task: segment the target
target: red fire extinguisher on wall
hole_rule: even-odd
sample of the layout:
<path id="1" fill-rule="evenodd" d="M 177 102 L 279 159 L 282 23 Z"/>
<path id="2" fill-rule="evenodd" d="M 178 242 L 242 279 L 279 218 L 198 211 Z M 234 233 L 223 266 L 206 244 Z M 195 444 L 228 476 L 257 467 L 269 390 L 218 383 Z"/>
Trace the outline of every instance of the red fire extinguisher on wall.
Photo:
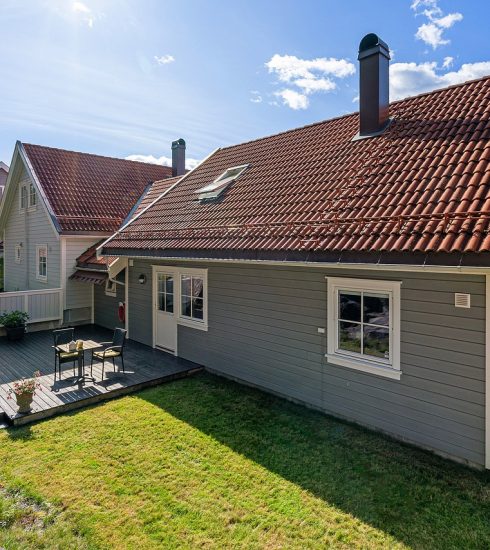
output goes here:
<path id="1" fill-rule="evenodd" d="M 125 303 L 121 302 L 119 302 L 118 311 L 118 317 L 120 322 L 123 323 L 125 322 Z"/>

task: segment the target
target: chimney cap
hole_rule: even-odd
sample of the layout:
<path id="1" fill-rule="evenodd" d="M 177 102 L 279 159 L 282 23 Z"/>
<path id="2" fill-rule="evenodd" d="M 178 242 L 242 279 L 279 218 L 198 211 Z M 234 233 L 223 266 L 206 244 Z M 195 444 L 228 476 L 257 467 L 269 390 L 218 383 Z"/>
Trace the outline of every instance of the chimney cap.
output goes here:
<path id="1" fill-rule="evenodd" d="M 358 58 L 359 60 L 364 57 L 366 57 L 374 53 L 378 53 L 379 52 L 383 54 L 390 60 L 389 52 L 389 48 L 387 44 L 374 33 L 369 33 L 363 37 L 360 43 L 359 48 L 359 54 Z"/>
<path id="2" fill-rule="evenodd" d="M 182 138 L 180 138 L 172 142 L 172 149 L 186 146 L 186 143 L 184 139 Z"/>

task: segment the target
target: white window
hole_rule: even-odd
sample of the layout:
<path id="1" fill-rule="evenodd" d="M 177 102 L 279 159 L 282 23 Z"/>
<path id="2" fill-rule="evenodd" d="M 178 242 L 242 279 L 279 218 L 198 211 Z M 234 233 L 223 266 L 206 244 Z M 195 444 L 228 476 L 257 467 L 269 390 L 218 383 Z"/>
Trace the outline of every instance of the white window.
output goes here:
<path id="1" fill-rule="evenodd" d="M 29 191 L 29 208 L 35 208 L 37 204 L 37 197 L 36 190 L 33 184 L 31 183 L 30 182 Z"/>
<path id="2" fill-rule="evenodd" d="M 26 185 L 21 185 L 20 190 L 20 210 L 24 210 L 27 208 L 28 204 L 28 198 L 27 189 Z"/>
<path id="3" fill-rule="evenodd" d="M 330 363 L 400 380 L 400 282 L 368 280 L 328 277 L 328 313 L 327 358 Z"/>
<path id="4" fill-rule="evenodd" d="M 108 296 L 115 297 L 117 294 L 117 286 L 116 282 L 108 278 L 107 277 L 105 288 L 105 294 Z"/>
<path id="5" fill-rule="evenodd" d="M 248 166 L 248 164 L 234 167 L 228 169 L 210 184 L 196 191 L 199 200 L 213 199 L 218 198 L 221 194 L 231 183 L 237 179 Z"/>
<path id="6" fill-rule="evenodd" d="M 36 255 L 37 259 L 36 266 L 36 278 L 43 282 L 47 282 L 47 245 L 38 245 L 36 248 Z"/>
<path id="7" fill-rule="evenodd" d="M 204 323 L 204 277 L 202 274 L 180 273 L 180 280 L 181 289 L 180 294 L 180 318 L 199 323 Z"/>
<path id="8" fill-rule="evenodd" d="M 21 263 L 22 259 L 22 248 L 21 244 L 17 244 L 16 246 L 15 244 L 15 250 L 14 255 L 15 263 Z"/>

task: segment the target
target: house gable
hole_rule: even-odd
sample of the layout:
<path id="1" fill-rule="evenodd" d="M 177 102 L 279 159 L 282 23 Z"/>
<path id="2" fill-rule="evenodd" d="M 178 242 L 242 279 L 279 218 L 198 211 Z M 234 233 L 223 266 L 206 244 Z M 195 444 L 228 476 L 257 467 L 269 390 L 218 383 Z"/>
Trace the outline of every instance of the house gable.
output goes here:
<path id="1" fill-rule="evenodd" d="M 60 287 L 60 245 L 59 234 L 54 224 L 41 190 L 18 143 L 16 147 L 3 199 L 0 208 L 0 229 L 4 242 L 4 282 L 6 291 L 27 290 L 37 290 Z M 40 247 L 47 247 L 47 277 L 39 277 L 37 271 L 37 251 Z M 36 194 L 35 206 L 25 204 L 26 208 L 21 209 L 21 191 L 24 186 L 27 200 L 32 185 Z"/>

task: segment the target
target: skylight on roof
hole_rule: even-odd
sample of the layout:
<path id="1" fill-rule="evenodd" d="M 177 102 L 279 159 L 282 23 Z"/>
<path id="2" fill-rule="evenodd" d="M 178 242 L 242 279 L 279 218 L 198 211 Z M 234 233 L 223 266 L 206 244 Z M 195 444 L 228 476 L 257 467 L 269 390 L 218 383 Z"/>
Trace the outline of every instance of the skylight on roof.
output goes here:
<path id="1" fill-rule="evenodd" d="M 242 174 L 249 165 L 247 164 L 234 167 L 228 169 L 217 178 L 210 184 L 196 191 L 199 200 L 206 200 L 218 198 L 225 189 Z"/>

